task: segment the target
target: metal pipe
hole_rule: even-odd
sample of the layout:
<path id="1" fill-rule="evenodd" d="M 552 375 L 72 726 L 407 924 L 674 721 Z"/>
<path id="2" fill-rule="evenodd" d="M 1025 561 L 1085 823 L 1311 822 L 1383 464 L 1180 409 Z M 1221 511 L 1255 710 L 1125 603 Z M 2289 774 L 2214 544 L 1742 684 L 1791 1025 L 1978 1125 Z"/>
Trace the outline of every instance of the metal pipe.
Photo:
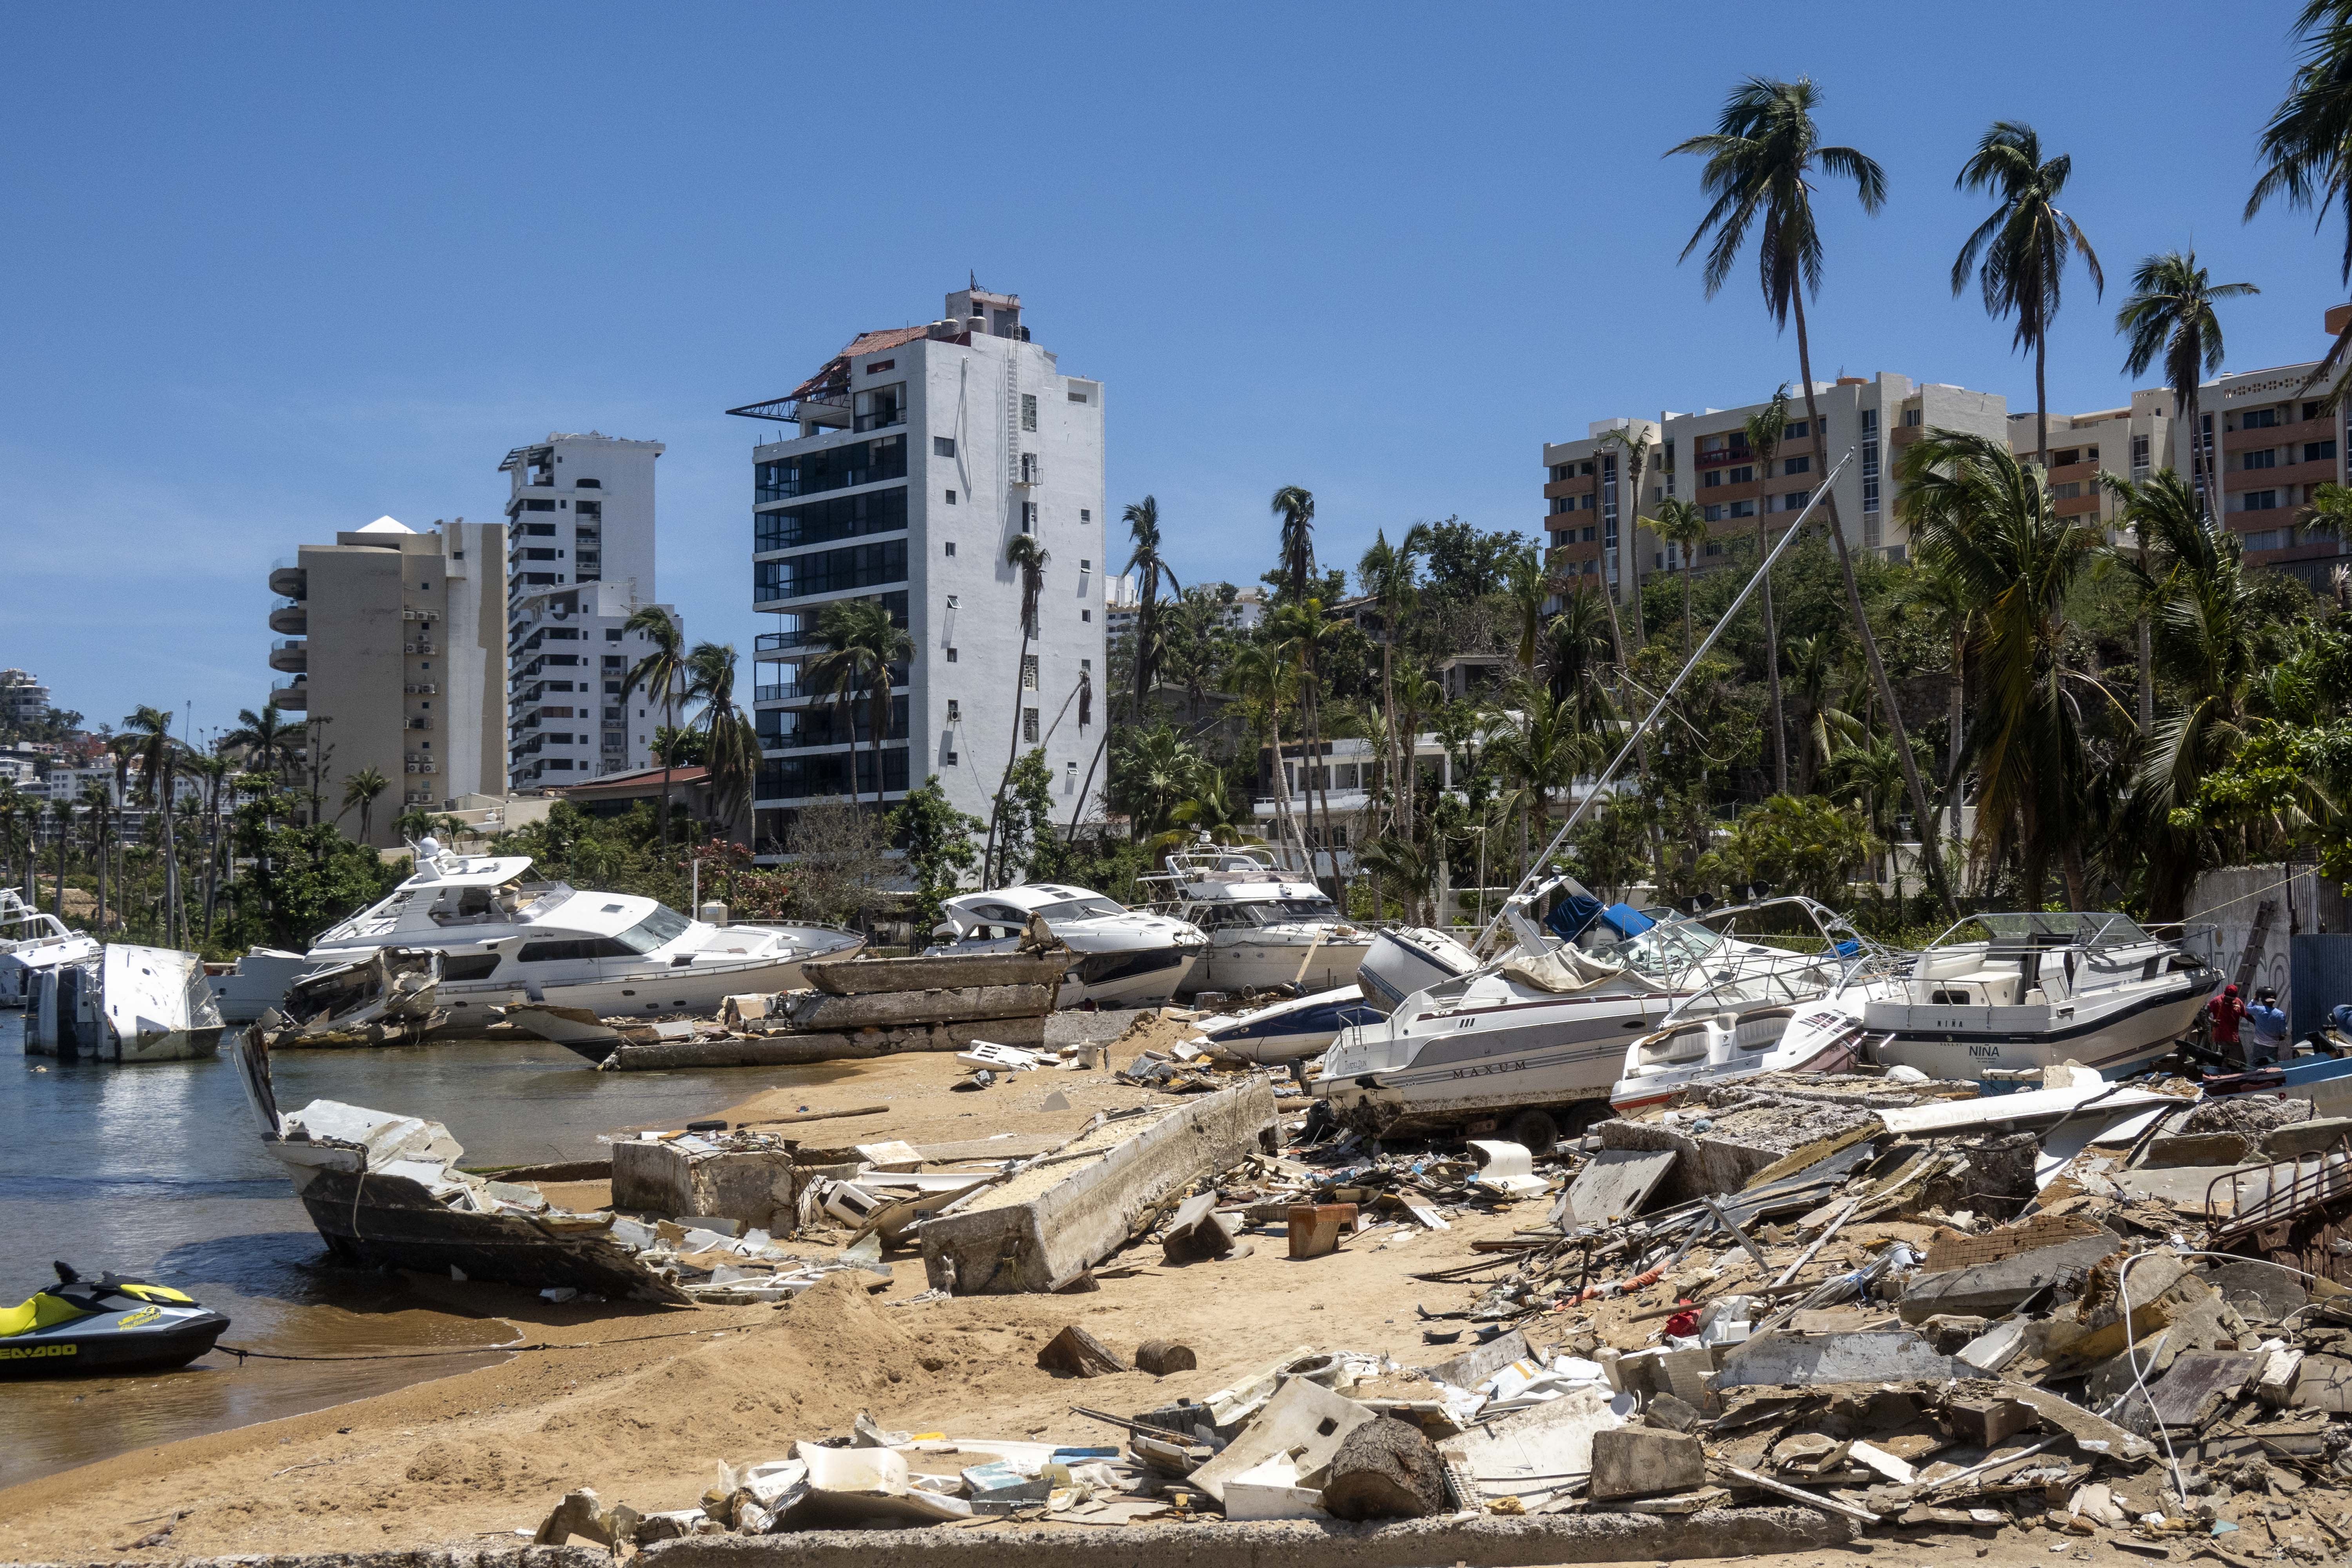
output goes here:
<path id="1" fill-rule="evenodd" d="M 1751 594 L 1765 579 L 1783 551 L 1801 533 L 1805 524 L 1846 466 L 1853 461 L 1854 450 L 1851 446 L 1838 464 L 1825 476 L 1793 525 L 1789 527 L 1752 576 L 1666 688 L 1596 782 L 1583 802 L 1576 806 L 1547 847 L 1530 864 L 1510 898 L 1515 899 L 1524 894 L 1547 861 L 1559 850 L 1575 826 L 1642 742 L 1680 687 L 1735 619 Z M 1478 951 L 1485 952 L 1504 919 L 1500 911 L 1480 934 Z"/>

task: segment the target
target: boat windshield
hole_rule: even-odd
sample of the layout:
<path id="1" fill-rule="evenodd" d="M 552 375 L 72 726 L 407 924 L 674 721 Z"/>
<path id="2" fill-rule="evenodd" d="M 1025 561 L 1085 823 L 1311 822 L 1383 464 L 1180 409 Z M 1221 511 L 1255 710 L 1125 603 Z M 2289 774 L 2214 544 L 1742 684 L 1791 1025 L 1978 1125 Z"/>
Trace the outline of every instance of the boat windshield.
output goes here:
<path id="1" fill-rule="evenodd" d="M 1096 896 L 1087 898 L 1064 900 L 1041 906 L 1034 912 L 1051 924 L 1055 921 L 1091 919 L 1120 915 L 1128 912 L 1121 905 L 1105 897 Z"/>
<path id="2" fill-rule="evenodd" d="M 645 920 L 619 934 L 616 940 L 631 951 L 640 954 L 648 953 L 676 939 L 688 930 L 692 922 L 686 917 L 663 906 L 657 905 Z"/>
<path id="3" fill-rule="evenodd" d="M 1258 924 L 1267 924 L 1294 921 L 1332 921 L 1339 918 L 1336 906 L 1327 898 L 1285 898 L 1279 900 L 1253 902 L 1245 906 L 1256 918 Z"/>
<path id="4" fill-rule="evenodd" d="M 1723 940 L 1720 935 L 1695 920 L 1664 921 L 1642 932 L 1600 949 L 1595 956 L 1649 975 L 1671 975 L 1706 958 Z"/>
<path id="5" fill-rule="evenodd" d="M 2125 946 L 2155 942 L 2152 935 L 2126 915 L 2111 912 L 2017 911 L 1977 914 L 1963 921 L 1941 935 L 1931 946 L 1987 942 L 1999 949 L 2063 946 L 2099 947 Z"/>

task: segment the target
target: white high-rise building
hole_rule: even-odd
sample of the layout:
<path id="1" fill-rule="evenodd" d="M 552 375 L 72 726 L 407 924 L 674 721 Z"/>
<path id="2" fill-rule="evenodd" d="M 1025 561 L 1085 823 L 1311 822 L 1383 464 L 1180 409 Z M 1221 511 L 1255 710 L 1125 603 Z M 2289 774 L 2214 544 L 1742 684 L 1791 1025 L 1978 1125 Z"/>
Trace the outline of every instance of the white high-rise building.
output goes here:
<path id="1" fill-rule="evenodd" d="M 754 709 L 764 756 L 755 792 L 757 848 L 778 853 L 800 805 L 821 799 L 895 799 L 934 773 L 958 808 L 984 818 L 1009 760 L 1022 752 L 1045 751 L 1057 822 L 1093 814 L 1106 772 L 1095 764 L 1106 721 L 1104 439 L 1103 384 L 1065 374 L 1023 323 L 1020 297 L 972 289 L 948 294 L 944 319 L 923 326 L 861 334 L 787 396 L 728 411 L 798 426 L 798 435 L 754 447 L 753 609 L 776 616 L 777 629 L 758 636 Z M 826 605 L 852 598 L 877 599 L 911 635 L 914 657 L 894 678 L 894 710 L 877 760 L 866 706 L 850 715 L 803 676 L 806 661 L 826 651 L 820 620 Z M 1023 659 L 1022 576 L 1005 560 L 1010 542 L 1027 533 L 1047 552 L 1034 637 Z"/>
<path id="2" fill-rule="evenodd" d="M 589 434 L 551 434 L 545 442 L 510 450 L 499 468 L 510 476 L 508 621 L 510 672 L 509 784 L 519 790 L 653 765 L 656 735 L 664 718 L 658 695 L 641 690 L 621 697 L 627 669 L 651 648 L 649 638 L 625 629 L 630 616 L 647 605 L 676 612 L 657 603 L 655 468 L 665 444 Z"/>

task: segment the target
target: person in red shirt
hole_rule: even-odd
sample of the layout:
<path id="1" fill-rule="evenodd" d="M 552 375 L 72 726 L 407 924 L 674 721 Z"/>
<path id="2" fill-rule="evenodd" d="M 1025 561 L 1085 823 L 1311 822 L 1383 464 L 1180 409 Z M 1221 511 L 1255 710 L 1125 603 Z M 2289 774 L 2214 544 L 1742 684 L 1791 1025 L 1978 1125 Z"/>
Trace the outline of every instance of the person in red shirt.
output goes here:
<path id="1" fill-rule="evenodd" d="M 2231 983 L 2209 1002 L 2207 1009 L 2212 1041 L 2216 1047 L 2231 1055 L 2241 1055 L 2240 1026 L 2246 1010 L 2236 985 Z"/>

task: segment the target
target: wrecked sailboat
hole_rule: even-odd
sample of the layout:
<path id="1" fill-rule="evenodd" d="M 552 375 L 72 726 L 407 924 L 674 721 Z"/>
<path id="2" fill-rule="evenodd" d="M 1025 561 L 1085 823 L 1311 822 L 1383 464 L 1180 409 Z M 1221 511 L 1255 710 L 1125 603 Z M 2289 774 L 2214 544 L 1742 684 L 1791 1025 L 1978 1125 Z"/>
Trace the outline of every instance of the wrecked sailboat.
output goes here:
<path id="1" fill-rule="evenodd" d="M 37 987 L 25 1037 L 26 1054 L 133 1063 L 212 1057 L 216 1052 L 225 1028 L 197 955 L 169 949 L 108 943 L 98 956 L 37 970 Z"/>
<path id="2" fill-rule="evenodd" d="M 280 1003 L 266 1008 L 254 1026 L 270 1048 L 397 1045 L 420 1040 L 442 1019 L 434 1004 L 442 972 L 442 954 L 431 949 L 386 948 L 375 950 L 352 962 L 318 970 L 292 983 Z"/>

